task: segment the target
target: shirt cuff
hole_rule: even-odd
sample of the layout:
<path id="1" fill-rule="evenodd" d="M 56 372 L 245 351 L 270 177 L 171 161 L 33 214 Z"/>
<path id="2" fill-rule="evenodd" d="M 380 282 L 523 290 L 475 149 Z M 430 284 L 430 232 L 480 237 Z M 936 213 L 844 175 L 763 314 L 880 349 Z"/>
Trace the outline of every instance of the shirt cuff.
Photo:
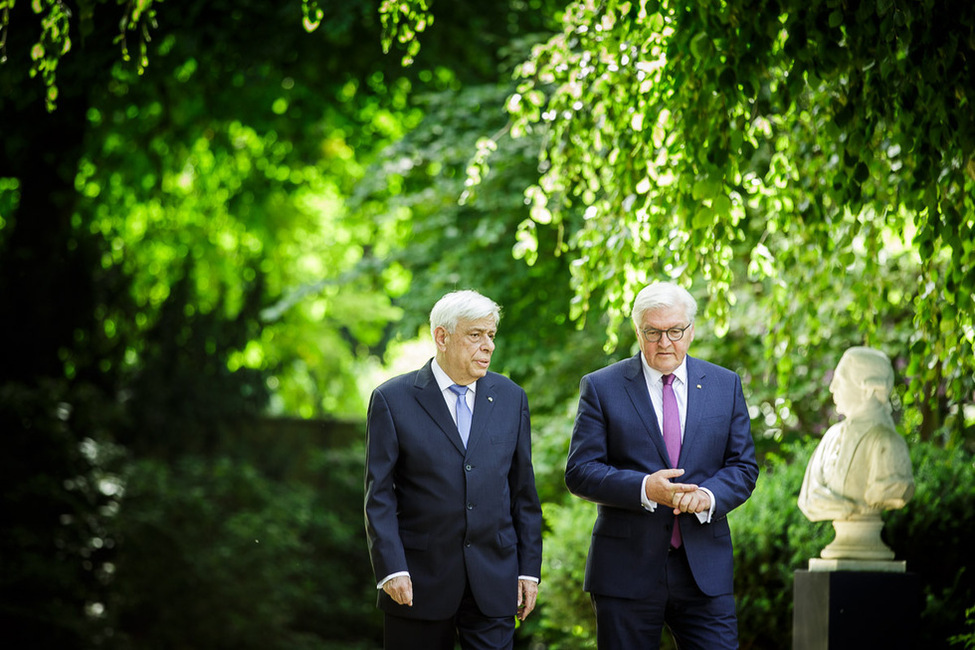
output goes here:
<path id="1" fill-rule="evenodd" d="M 707 493 L 710 499 L 709 511 L 705 512 L 696 513 L 700 523 L 705 524 L 711 521 L 716 505 L 713 493 L 708 488 L 702 487 L 698 488 L 706 493 Z"/>
<path id="2" fill-rule="evenodd" d="M 645 475 L 641 487 L 641 504 L 643 508 L 651 512 L 655 512 L 655 509 L 658 504 L 647 497 L 646 492 L 646 485 L 651 475 Z"/>
<path id="3" fill-rule="evenodd" d="M 540 579 L 536 577 L 528 576 L 519 576 L 518 579 L 521 580 L 531 581 L 536 583 L 537 585 L 540 581 Z"/>
<path id="4" fill-rule="evenodd" d="M 396 572 L 389 575 L 379 582 L 376 589 L 381 589 L 385 584 L 394 578 L 402 576 L 410 577 L 409 571 L 399 571 L 401 572 Z"/>

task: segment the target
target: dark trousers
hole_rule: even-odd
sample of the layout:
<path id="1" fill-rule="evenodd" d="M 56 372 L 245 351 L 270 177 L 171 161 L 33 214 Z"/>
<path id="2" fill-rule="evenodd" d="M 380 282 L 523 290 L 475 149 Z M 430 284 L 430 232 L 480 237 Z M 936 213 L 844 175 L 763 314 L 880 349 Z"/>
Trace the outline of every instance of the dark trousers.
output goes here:
<path id="1" fill-rule="evenodd" d="M 488 617 L 481 613 L 468 586 L 455 616 L 448 619 L 435 621 L 408 619 L 386 614 L 384 621 L 384 650 L 453 650 L 458 639 L 463 650 L 510 650 L 513 646 L 515 626 L 514 615 L 500 618 Z"/>
<path id="2" fill-rule="evenodd" d="M 733 594 L 711 597 L 702 593 L 695 582 L 683 550 L 670 552 L 667 559 L 666 583 L 648 598 L 636 600 L 593 594 L 592 599 L 597 621 L 597 643 L 600 650 L 655 650 L 659 648 L 663 626 L 667 624 L 680 650 L 732 650 L 738 647 L 736 614 Z"/>

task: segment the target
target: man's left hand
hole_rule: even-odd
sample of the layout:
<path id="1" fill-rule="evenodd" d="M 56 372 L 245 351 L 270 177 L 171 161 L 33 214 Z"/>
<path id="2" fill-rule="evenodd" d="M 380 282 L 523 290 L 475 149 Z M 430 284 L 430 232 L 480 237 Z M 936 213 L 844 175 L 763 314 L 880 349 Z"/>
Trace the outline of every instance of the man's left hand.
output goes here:
<path id="1" fill-rule="evenodd" d="M 674 502 L 674 514 L 677 515 L 683 512 L 695 514 L 709 510 L 710 506 L 710 499 L 706 491 L 699 489 L 693 492 L 685 492 L 676 494 Z"/>
<path id="2" fill-rule="evenodd" d="M 533 610 L 537 601 L 538 585 L 535 581 L 519 579 L 518 584 L 518 611 L 517 616 L 519 620 L 524 621 Z"/>

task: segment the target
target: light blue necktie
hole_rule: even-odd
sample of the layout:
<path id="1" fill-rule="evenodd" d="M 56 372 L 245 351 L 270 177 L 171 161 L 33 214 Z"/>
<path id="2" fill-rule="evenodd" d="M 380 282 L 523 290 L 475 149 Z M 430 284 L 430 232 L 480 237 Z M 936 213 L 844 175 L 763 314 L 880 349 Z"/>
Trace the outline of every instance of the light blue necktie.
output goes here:
<path id="1" fill-rule="evenodd" d="M 472 414 L 467 404 L 466 395 L 468 391 L 468 387 L 455 384 L 448 388 L 457 395 L 456 408 L 457 427 L 464 445 L 467 446 L 471 426 Z"/>

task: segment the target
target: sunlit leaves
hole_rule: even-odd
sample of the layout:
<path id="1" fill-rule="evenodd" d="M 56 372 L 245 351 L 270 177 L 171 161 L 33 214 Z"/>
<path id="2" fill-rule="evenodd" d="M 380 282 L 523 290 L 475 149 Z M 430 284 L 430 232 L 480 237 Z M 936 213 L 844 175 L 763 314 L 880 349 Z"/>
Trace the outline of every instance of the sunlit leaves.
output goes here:
<path id="1" fill-rule="evenodd" d="M 135 68 L 138 74 L 142 74 L 148 64 L 148 44 L 151 39 L 151 29 L 157 28 L 156 19 L 156 9 L 153 4 L 158 0 L 129 0 L 126 4 L 126 10 L 120 22 L 120 32 L 116 39 L 120 46 L 123 61 L 129 62 L 135 59 Z M 136 51 L 134 57 L 129 45 L 129 33 L 137 35 Z"/>
<path id="2" fill-rule="evenodd" d="M 30 49 L 31 66 L 30 77 L 40 76 L 46 90 L 45 99 L 48 112 L 56 109 L 59 92 L 57 81 L 58 64 L 72 49 L 71 30 L 77 30 L 84 36 L 89 32 L 92 15 L 98 5 L 105 4 L 107 0 L 91 0 L 79 4 L 75 11 L 60 0 L 30 0 L 30 6 L 39 23 L 40 36 Z M 151 30 L 156 27 L 156 10 L 154 3 L 162 0 L 117 0 L 117 4 L 124 5 L 118 33 L 114 41 L 120 46 L 121 58 L 126 62 L 134 61 L 136 70 L 140 75 L 148 64 L 148 44 L 151 39 Z M 7 61 L 7 36 L 10 29 L 32 29 L 35 25 L 13 24 L 11 20 L 11 12 L 15 4 L 14 0 L 1 0 L 0 5 L 0 66 Z M 133 34 L 136 42 L 133 48 L 130 44 Z"/>
<path id="3" fill-rule="evenodd" d="M 405 48 L 406 52 L 402 58 L 402 66 L 411 66 L 419 51 L 420 43 L 418 35 L 425 31 L 427 27 L 433 23 L 433 15 L 430 11 L 426 0 L 383 0 L 379 10 L 383 28 L 382 46 L 385 52 L 389 52 L 391 46 L 394 41 Z"/>
<path id="4" fill-rule="evenodd" d="M 483 137 L 478 139 L 476 146 L 476 152 L 467 168 L 467 179 L 465 182 L 465 189 L 459 200 L 462 205 L 473 199 L 477 188 L 489 171 L 488 159 L 493 152 L 497 150 L 497 144 L 495 139 Z"/>
<path id="5" fill-rule="evenodd" d="M 46 96 L 46 104 L 49 111 L 55 108 L 58 95 L 58 88 L 56 83 L 57 69 L 60 60 L 71 48 L 71 40 L 69 30 L 70 10 L 58 0 L 32 0 L 31 5 L 33 12 L 39 15 L 41 30 L 40 38 L 31 49 L 31 57 L 32 63 L 30 71 L 31 77 L 40 75 L 47 89 Z M 12 2 L 1 8 L 4 23 L 1 27 L 5 33 L 9 26 L 8 8 L 12 8 Z"/>
<path id="6" fill-rule="evenodd" d="M 548 139 L 541 156 L 543 177 L 526 192 L 535 213 L 559 224 L 571 213 L 584 212 L 583 226 L 569 237 L 578 317 L 587 313 L 589 296 L 600 296 L 600 308 L 613 315 L 610 331 L 622 320 L 632 288 L 618 284 L 672 276 L 686 283 L 705 281 L 712 297 L 707 308 L 719 331 L 727 327 L 736 291 L 756 291 L 768 312 L 768 353 L 783 387 L 789 385 L 791 342 L 808 334 L 810 343 L 830 336 L 823 323 L 849 321 L 848 342 L 881 341 L 884 322 L 913 300 L 917 329 L 903 329 L 885 343 L 893 356 L 909 354 L 903 346 L 914 336 L 938 343 L 912 349 L 928 360 L 912 367 L 913 388 L 944 382 L 953 399 L 969 401 L 974 367 L 970 337 L 974 313 L 971 251 L 950 233 L 972 229 L 972 174 L 965 175 L 975 147 L 971 114 L 973 11 L 955 11 L 953 3 L 862 2 L 852 8 L 784 0 L 756 13 L 742 3 L 631 2 L 575 2 L 566 10 L 562 33 L 536 49 L 519 71 L 523 81 L 507 107 L 515 119 L 514 135 L 542 130 Z M 918 258 L 884 251 L 890 239 L 906 235 Z M 930 291 L 911 291 L 911 274 L 933 284 Z M 881 297 L 893 290 L 901 295 L 894 310 Z M 819 297 L 840 291 L 850 299 L 822 302 Z M 888 272 L 894 262 L 908 273 L 905 295 L 902 274 Z M 971 425 L 959 418 L 955 431 Z"/>
<path id="7" fill-rule="evenodd" d="M 317 0 L 302 0 L 302 13 L 303 17 L 302 24 L 304 29 L 309 33 L 313 32 L 317 29 L 325 15 L 323 10 L 319 6 Z"/>
<path id="8" fill-rule="evenodd" d="M 132 279 L 132 296 L 143 313 L 139 330 L 151 329 L 175 282 L 188 281 L 193 289 L 195 311 L 223 310 L 222 318 L 235 319 L 252 284 L 260 279 L 268 294 L 282 299 L 262 313 L 265 323 L 259 335 L 229 357 L 229 369 L 250 368 L 270 374 L 274 380 L 275 408 L 308 417 L 326 412 L 345 413 L 362 407 L 349 369 L 355 357 L 364 353 L 343 340 L 343 329 L 363 345 L 376 345 L 385 322 L 396 317 L 381 294 L 341 292 L 343 282 L 356 282 L 348 274 L 360 260 L 372 231 L 346 220 L 340 184 L 349 182 L 338 172 L 355 173 L 354 159 L 337 165 L 343 146 L 340 133 L 324 151 L 332 173 L 327 175 L 318 160 L 306 161 L 296 154 L 294 142 L 272 131 L 260 132 L 240 121 L 214 122 L 194 139 L 184 140 L 169 138 L 164 130 L 153 136 L 161 116 L 156 103 L 113 113 L 100 151 L 82 160 L 75 187 L 93 200 L 94 216 L 86 226 L 112 243 L 103 260 L 104 268 L 121 267 Z M 145 133 L 148 137 L 145 147 L 132 147 Z M 138 354 L 128 361 L 139 364 Z"/>

